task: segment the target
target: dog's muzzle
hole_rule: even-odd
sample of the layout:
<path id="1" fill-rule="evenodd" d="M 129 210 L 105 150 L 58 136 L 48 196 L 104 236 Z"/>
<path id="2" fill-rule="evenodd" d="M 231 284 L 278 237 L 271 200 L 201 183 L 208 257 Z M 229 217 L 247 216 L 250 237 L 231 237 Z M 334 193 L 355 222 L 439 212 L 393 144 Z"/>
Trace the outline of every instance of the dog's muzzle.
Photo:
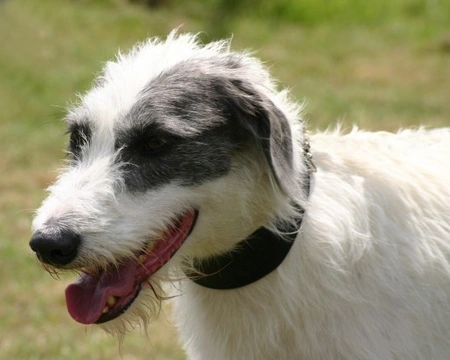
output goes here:
<path id="1" fill-rule="evenodd" d="M 75 259 L 78 254 L 78 250 L 81 243 L 81 236 L 73 231 L 66 229 L 58 229 L 58 230 L 46 232 L 40 231 L 35 232 L 31 239 L 29 244 L 31 248 L 36 254 L 37 258 L 43 263 L 55 266 L 63 266 L 67 265 Z"/>
<path id="2" fill-rule="evenodd" d="M 141 250 L 126 258 L 121 258 L 100 269 L 95 267 L 85 268 L 76 267 L 77 263 L 85 261 L 83 254 L 88 250 L 82 246 L 87 244 L 88 239 L 66 228 L 49 225 L 42 230 L 37 230 L 30 241 L 30 246 L 42 263 L 63 269 L 76 269 L 81 272 L 80 278 L 74 283 L 68 286 L 65 293 L 68 312 L 77 321 L 84 324 L 103 323 L 117 318 L 127 310 L 138 296 L 143 287 L 152 287 L 148 285 L 150 277 L 172 258 L 190 234 L 194 227 L 198 216 L 198 210 L 190 209 L 183 213 L 176 219 L 168 223 L 167 227 L 159 237 L 147 239 Z"/>

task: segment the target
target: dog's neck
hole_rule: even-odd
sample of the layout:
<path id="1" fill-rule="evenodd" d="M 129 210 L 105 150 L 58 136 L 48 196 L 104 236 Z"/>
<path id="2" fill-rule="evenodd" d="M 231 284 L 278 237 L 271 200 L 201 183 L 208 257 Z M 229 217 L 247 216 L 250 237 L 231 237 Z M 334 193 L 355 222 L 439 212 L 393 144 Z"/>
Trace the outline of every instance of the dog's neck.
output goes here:
<path id="1" fill-rule="evenodd" d="M 212 289 L 236 289 L 250 284 L 259 280 L 267 275 L 277 268 L 284 260 L 293 244 L 301 224 L 303 218 L 304 210 L 299 208 L 299 216 L 294 222 L 290 222 L 277 227 L 278 232 L 274 232 L 262 226 L 247 238 L 239 242 L 232 251 L 216 256 L 204 259 L 194 259 L 193 266 L 196 271 L 186 273 L 189 278 L 196 283 L 204 287 Z"/>
<path id="2" fill-rule="evenodd" d="M 223 290 L 240 288 L 258 281 L 273 271 L 282 263 L 289 252 L 299 232 L 305 211 L 300 205 L 295 204 L 298 216 L 292 221 L 282 222 L 276 225 L 278 231 L 274 232 L 265 227 L 261 227 L 245 239 L 239 242 L 232 251 L 205 259 L 193 259 L 193 271 L 186 271 L 186 275 L 194 282 L 206 288 Z M 308 141 L 306 139 L 303 149 L 303 156 L 307 170 L 304 193 L 309 197 L 310 185 L 310 176 L 316 169 L 313 163 Z"/>

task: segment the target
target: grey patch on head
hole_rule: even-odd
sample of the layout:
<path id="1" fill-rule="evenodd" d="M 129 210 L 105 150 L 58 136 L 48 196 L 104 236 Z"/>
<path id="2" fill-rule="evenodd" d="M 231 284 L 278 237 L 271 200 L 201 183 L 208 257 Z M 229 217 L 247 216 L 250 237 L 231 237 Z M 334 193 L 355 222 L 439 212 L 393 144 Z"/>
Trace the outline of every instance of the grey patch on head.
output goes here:
<path id="1" fill-rule="evenodd" d="M 269 99 L 252 88 L 252 85 L 233 76 L 233 72 L 240 66 L 239 57 L 232 55 L 225 57 L 183 62 L 166 71 L 150 82 L 128 114 L 115 126 L 116 146 L 120 153 L 125 184 L 130 191 L 145 191 L 173 181 L 187 187 L 223 176 L 230 171 L 233 157 L 239 151 L 251 144 L 257 144 L 261 147 L 271 169 L 283 190 L 289 187 L 293 153 L 290 127 L 285 116 Z M 149 150 L 149 146 L 157 142 L 165 145 Z"/>
<path id="2" fill-rule="evenodd" d="M 116 129 L 116 148 L 120 150 L 120 160 L 123 164 L 122 168 L 125 184 L 129 191 L 145 191 L 172 182 L 185 186 L 197 185 L 222 176 L 230 172 L 233 155 L 243 142 L 237 128 L 229 121 L 226 107 L 216 89 L 215 79 L 198 73 L 181 65 L 162 74 L 151 82 L 142 93 L 140 98 Z M 165 143 L 160 149 L 149 150 L 149 144 L 156 141 Z"/>

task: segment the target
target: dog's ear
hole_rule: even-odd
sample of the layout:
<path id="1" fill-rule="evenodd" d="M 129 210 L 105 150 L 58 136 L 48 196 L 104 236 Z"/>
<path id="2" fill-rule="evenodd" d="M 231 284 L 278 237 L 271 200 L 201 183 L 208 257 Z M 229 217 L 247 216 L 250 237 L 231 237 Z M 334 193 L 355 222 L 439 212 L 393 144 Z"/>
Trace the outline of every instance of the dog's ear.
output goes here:
<path id="1" fill-rule="evenodd" d="M 282 111 L 266 96 L 258 92 L 240 80 L 233 80 L 227 96 L 228 105 L 232 107 L 231 114 L 237 118 L 239 125 L 249 133 L 260 143 L 270 168 L 280 188 L 286 195 L 290 196 L 296 187 L 294 183 L 293 145 L 292 132 L 288 120 Z"/>

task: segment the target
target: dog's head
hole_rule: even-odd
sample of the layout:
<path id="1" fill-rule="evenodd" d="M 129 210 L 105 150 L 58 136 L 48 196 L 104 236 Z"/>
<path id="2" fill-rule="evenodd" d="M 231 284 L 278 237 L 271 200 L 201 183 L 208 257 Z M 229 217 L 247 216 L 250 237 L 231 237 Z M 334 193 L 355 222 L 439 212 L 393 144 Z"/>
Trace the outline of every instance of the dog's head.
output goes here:
<path id="1" fill-rule="evenodd" d="M 230 52 L 228 42 L 219 42 L 204 46 L 199 45 L 194 35 L 172 35 L 166 41 L 152 40 L 138 46 L 126 55 L 119 56 L 116 62 L 108 63 L 95 85 L 68 114 L 67 120 L 70 137 L 68 166 L 49 190 L 49 195 L 38 211 L 33 223 L 34 235 L 29 243 L 43 264 L 58 269 L 74 269 L 82 272 L 80 280 L 66 289 L 67 309 L 77 321 L 84 323 L 109 323 L 116 318 L 132 321 L 146 313 L 142 311 L 154 299 L 157 278 L 167 278 L 170 270 L 176 270 L 194 258 L 205 257 L 228 251 L 239 241 L 263 225 L 269 226 L 279 216 L 293 213 L 290 198 L 299 203 L 305 200 L 301 190 L 301 174 L 306 171 L 302 158 L 303 124 L 297 119 L 299 110 L 288 102 L 285 92 L 277 92 L 267 72 L 259 61 L 247 54 Z"/>

